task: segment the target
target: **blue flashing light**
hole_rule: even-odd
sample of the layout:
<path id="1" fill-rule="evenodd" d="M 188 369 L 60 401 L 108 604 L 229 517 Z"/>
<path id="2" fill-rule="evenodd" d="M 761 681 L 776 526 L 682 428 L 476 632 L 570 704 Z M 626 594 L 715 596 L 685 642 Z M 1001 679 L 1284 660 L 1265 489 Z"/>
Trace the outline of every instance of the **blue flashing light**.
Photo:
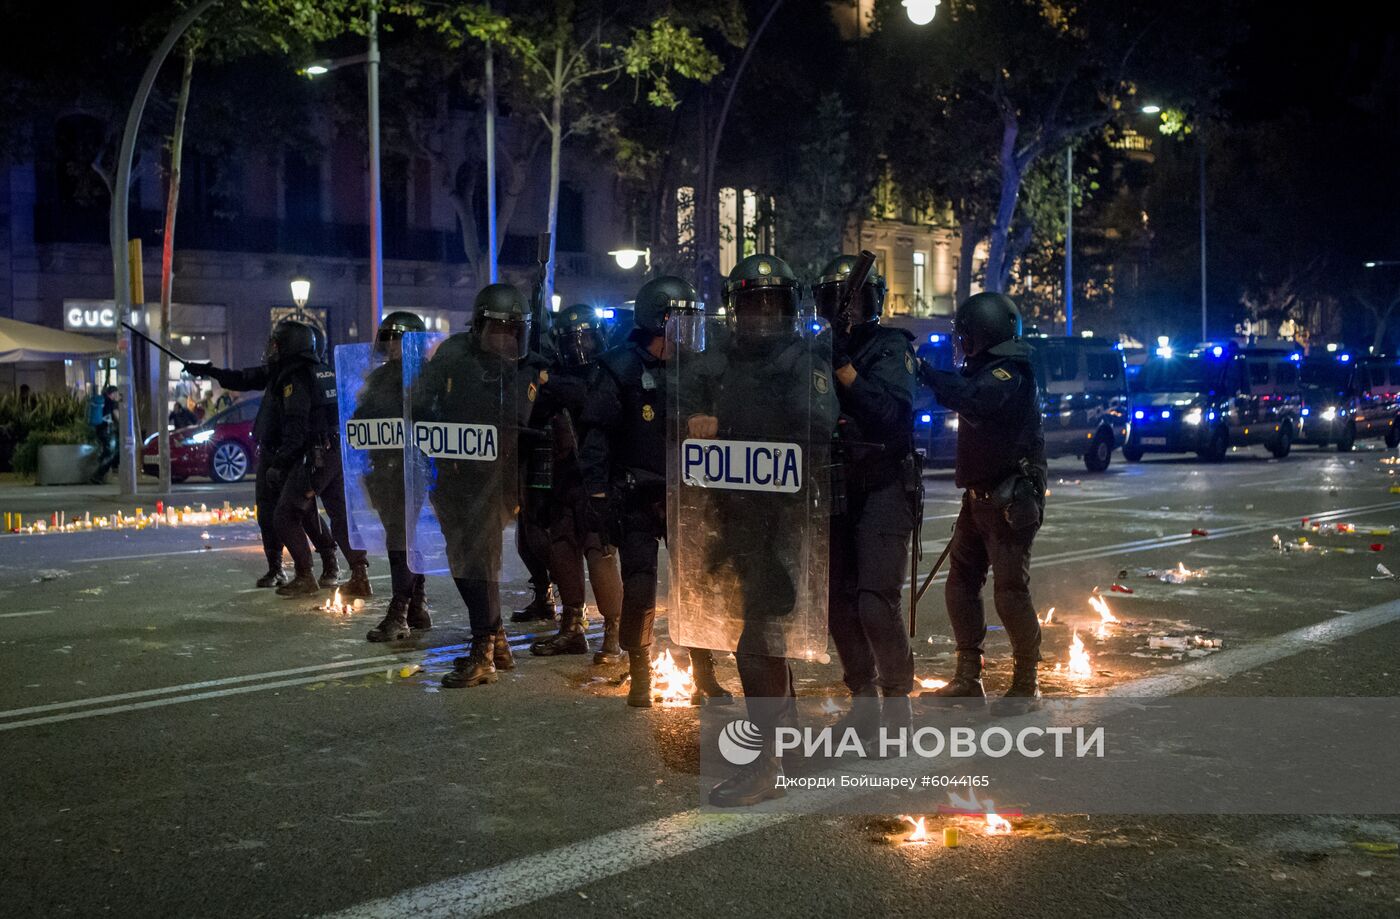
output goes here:
<path id="1" fill-rule="evenodd" d="M 605 318 L 605 310 L 602 308 L 595 308 L 594 312 L 596 318 Z"/>
<path id="2" fill-rule="evenodd" d="M 942 335 L 934 333 L 929 335 L 929 341 L 931 344 L 935 344 L 939 343 L 942 339 Z"/>
<path id="3" fill-rule="evenodd" d="M 920 416 L 921 423 L 928 424 L 932 422 L 932 417 L 930 413 L 922 413 Z"/>
<path id="4" fill-rule="evenodd" d="M 817 334 L 820 333 L 822 326 L 820 322 L 816 321 L 812 321 L 810 324 L 810 329 L 813 334 Z"/>
<path id="5" fill-rule="evenodd" d="M 1339 362 L 1346 363 L 1350 362 L 1351 358 L 1350 354 L 1343 353 L 1338 356 Z"/>
<path id="6" fill-rule="evenodd" d="M 1169 410 L 1163 409 L 1160 414 L 1160 417 L 1164 419 L 1168 419 L 1172 416 Z"/>
<path id="7" fill-rule="evenodd" d="M 1136 410 L 1134 413 L 1134 420 L 1143 420 L 1145 417 L 1145 412 L 1142 410 Z"/>
<path id="8" fill-rule="evenodd" d="M 605 308 L 602 312 L 602 318 L 607 319 L 611 319 L 615 318 L 615 310 L 612 308 Z"/>
<path id="9" fill-rule="evenodd" d="M 1310 415 L 1310 408 L 1305 407 L 1301 409 L 1301 415 L 1305 417 Z"/>
<path id="10" fill-rule="evenodd" d="M 1302 359 L 1302 355 L 1296 352 L 1289 355 L 1289 361 L 1300 362 Z"/>
<path id="11" fill-rule="evenodd" d="M 1216 419 L 1217 415 L 1215 411 L 1208 412 L 1208 420 L 1212 421 Z"/>
<path id="12" fill-rule="evenodd" d="M 1218 358 L 1222 356 L 1225 350 L 1220 346 L 1217 345 L 1212 348 L 1212 355 Z"/>

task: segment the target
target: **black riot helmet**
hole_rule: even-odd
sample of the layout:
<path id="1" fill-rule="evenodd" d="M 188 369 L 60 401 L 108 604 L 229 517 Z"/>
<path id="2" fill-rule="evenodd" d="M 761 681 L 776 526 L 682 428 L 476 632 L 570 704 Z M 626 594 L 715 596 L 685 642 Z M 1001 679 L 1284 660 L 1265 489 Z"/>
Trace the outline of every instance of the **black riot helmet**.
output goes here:
<path id="1" fill-rule="evenodd" d="M 1019 338 L 1022 333 L 1022 320 L 1018 309 L 1013 301 L 1003 293 L 981 292 L 970 297 L 957 308 L 954 321 L 954 331 L 958 338 L 958 343 L 965 357 L 974 357 L 999 344 Z"/>
<path id="2" fill-rule="evenodd" d="M 766 254 L 756 254 L 741 260 L 732 270 L 723 287 L 727 324 L 739 336 L 748 338 L 790 334 L 800 319 L 799 304 L 800 297 L 799 284 L 790 266 L 780 258 Z"/>
<path id="3" fill-rule="evenodd" d="M 554 315 L 550 332 L 560 364 L 565 367 L 576 368 L 588 366 L 606 347 L 606 332 L 603 320 L 594 308 L 585 304 L 574 304 Z"/>
<path id="4" fill-rule="evenodd" d="M 320 327 L 313 324 L 310 327 L 312 331 L 316 362 L 325 364 L 326 360 L 326 350 L 327 346 L 326 337 Z"/>
<path id="5" fill-rule="evenodd" d="M 292 320 L 282 320 L 275 326 L 269 338 L 264 354 L 264 363 L 270 366 L 298 359 L 313 361 L 318 361 L 315 333 L 311 325 Z"/>
<path id="6" fill-rule="evenodd" d="M 427 330 L 425 321 L 417 314 L 407 311 L 399 310 L 390 313 L 383 318 L 378 328 L 374 350 L 381 355 L 389 355 L 391 343 L 402 339 L 404 335 L 410 332 L 423 332 Z"/>
<path id="7" fill-rule="evenodd" d="M 690 350 L 703 350 L 705 306 L 693 285 L 678 276 L 664 275 L 646 282 L 639 290 L 634 301 L 634 339 L 666 336 L 667 340 Z"/>
<path id="8" fill-rule="evenodd" d="M 530 312 L 522 295 L 512 284 L 496 283 L 484 287 L 476 296 L 473 306 L 473 329 L 484 348 L 509 360 L 520 360 L 527 354 L 531 322 Z"/>
<path id="9" fill-rule="evenodd" d="M 848 279 L 858 260 L 856 256 L 843 254 L 830 261 L 822 271 L 818 281 L 813 288 L 816 311 L 819 316 L 834 324 L 839 307 L 847 286 Z M 861 289 L 853 324 L 875 321 L 881 316 L 887 288 L 885 279 L 872 268 Z"/>

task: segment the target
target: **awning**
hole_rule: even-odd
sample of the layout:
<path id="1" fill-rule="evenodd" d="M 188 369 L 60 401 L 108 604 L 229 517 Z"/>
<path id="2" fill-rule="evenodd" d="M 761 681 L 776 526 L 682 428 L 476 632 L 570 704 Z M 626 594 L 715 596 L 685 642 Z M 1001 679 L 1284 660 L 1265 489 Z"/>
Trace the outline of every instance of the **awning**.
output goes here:
<path id="1" fill-rule="evenodd" d="M 91 359 L 116 351 L 115 342 L 7 318 L 0 317 L 0 363 L 37 362 L 70 359 Z"/>

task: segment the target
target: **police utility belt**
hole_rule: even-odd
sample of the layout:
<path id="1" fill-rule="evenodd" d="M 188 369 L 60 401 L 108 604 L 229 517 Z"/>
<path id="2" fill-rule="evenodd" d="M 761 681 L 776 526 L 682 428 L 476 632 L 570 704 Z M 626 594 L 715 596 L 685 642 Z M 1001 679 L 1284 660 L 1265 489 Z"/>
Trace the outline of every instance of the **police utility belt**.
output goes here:
<path id="1" fill-rule="evenodd" d="M 1013 530 L 1021 530 L 1040 525 L 1041 517 L 1041 503 L 1044 497 L 1044 485 L 1038 472 L 1024 457 L 1017 463 L 1017 469 L 992 488 L 967 487 L 964 491 L 973 500 L 987 504 L 1001 513 Z"/>

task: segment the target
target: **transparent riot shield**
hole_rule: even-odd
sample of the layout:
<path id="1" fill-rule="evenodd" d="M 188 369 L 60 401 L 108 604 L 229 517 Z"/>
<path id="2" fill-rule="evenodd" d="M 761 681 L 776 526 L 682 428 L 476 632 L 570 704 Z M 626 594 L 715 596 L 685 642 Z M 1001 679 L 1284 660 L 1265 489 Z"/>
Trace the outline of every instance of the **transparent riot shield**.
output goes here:
<path id="1" fill-rule="evenodd" d="M 406 530 L 410 567 L 418 573 L 449 572 L 453 577 L 491 581 L 499 580 L 502 558 L 503 532 L 515 509 L 518 489 L 518 435 L 525 396 L 517 363 L 482 350 L 475 335 L 467 332 L 444 339 L 425 333 L 410 333 L 403 338 L 403 407 L 407 448 L 405 452 Z"/>
<path id="2" fill-rule="evenodd" d="M 340 442 L 350 543 L 353 548 L 378 552 L 405 549 L 404 429 L 401 361 L 393 354 L 366 343 L 338 345 L 334 351 L 341 436 Z"/>
<path id="3" fill-rule="evenodd" d="M 838 413 L 831 372 L 829 334 L 824 323 L 806 318 L 758 321 L 729 327 L 722 317 L 710 317 L 700 351 L 675 344 L 667 364 L 668 434 L 668 552 L 671 562 L 669 633 L 680 645 L 814 660 L 826 654 L 830 445 Z"/>

